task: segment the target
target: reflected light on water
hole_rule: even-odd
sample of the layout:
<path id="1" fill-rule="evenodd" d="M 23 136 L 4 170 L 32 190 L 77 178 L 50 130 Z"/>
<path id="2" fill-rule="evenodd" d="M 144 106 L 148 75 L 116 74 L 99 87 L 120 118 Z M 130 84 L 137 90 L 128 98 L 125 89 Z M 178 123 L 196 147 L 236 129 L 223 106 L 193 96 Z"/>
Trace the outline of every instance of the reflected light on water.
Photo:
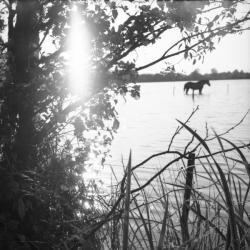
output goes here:
<path id="1" fill-rule="evenodd" d="M 88 94 L 90 82 L 90 36 L 85 23 L 82 18 L 76 5 L 74 5 L 72 9 L 71 14 L 70 30 L 68 39 L 68 60 L 69 80 L 70 88 L 73 95 L 78 97 L 83 98 Z"/>

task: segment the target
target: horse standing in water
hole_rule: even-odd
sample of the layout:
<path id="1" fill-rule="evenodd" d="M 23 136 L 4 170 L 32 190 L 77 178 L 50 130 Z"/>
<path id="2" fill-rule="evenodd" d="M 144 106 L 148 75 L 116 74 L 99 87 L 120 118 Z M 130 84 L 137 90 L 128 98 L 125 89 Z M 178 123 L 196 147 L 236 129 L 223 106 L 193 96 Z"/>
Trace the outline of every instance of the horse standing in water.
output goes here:
<path id="1" fill-rule="evenodd" d="M 199 94 L 202 94 L 202 90 L 205 84 L 208 84 L 206 85 L 210 86 L 210 84 L 209 80 L 200 80 L 202 81 L 194 82 L 187 82 L 184 86 L 184 90 L 186 93 L 187 95 L 190 88 L 191 89 L 193 90 L 193 94 L 194 94 L 194 90 L 199 90 Z"/>

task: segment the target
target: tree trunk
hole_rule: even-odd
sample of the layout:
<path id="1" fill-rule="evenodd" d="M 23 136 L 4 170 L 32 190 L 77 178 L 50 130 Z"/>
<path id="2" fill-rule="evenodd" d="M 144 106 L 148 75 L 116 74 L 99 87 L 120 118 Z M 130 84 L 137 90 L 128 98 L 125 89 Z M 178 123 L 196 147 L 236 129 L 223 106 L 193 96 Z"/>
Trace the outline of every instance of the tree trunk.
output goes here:
<path id="1" fill-rule="evenodd" d="M 13 95 L 11 96 L 12 110 L 15 113 L 17 121 L 16 144 L 16 148 L 17 158 L 23 167 L 28 167 L 28 162 L 34 152 L 34 142 L 33 140 L 35 132 L 33 121 L 34 109 L 34 103 L 33 96 L 31 92 L 33 88 L 32 83 L 32 72 L 34 71 L 36 58 L 35 52 L 39 39 L 37 28 L 39 14 L 38 1 L 34 0 L 27 0 L 25 1 L 17 1 L 16 14 L 16 21 L 13 34 L 12 59 L 11 67 L 10 67 L 13 78 L 14 88 Z"/>

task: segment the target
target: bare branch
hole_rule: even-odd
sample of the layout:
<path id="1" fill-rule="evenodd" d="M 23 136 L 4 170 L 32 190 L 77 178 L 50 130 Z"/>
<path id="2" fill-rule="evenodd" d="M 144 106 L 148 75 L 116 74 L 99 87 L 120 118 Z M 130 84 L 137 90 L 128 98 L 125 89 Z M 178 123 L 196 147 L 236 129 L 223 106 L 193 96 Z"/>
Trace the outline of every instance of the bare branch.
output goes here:
<path id="1" fill-rule="evenodd" d="M 222 34 L 220 33 L 223 31 L 228 33 L 233 33 L 240 32 L 243 30 L 247 30 L 250 28 L 244 28 L 236 30 L 233 30 L 233 28 L 240 24 L 250 20 L 249 16 L 248 18 L 249 12 L 240 20 L 238 20 L 232 24 L 230 24 L 230 28 L 227 23 L 225 26 L 216 28 L 212 30 L 206 30 L 202 32 L 193 34 L 187 37 L 185 37 L 181 39 L 174 44 L 167 50 L 164 52 L 162 56 L 155 60 L 145 65 L 136 68 L 137 71 L 139 71 L 154 65 L 160 62 L 169 58 L 186 52 L 191 50 L 197 46 L 205 41 Z M 191 39 L 199 36 L 202 35 L 209 34 L 208 36 L 201 40 L 195 43 L 191 46 L 187 47 L 184 49 L 174 53 L 167 55 L 168 51 L 169 52 L 179 44 L 184 41 L 190 39 Z"/>
<path id="2" fill-rule="evenodd" d="M 178 126 L 175 132 L 170 141 L 168 148 L 169 151 L 170 149 L 174 139 L 180 132 L 183 128 L 183 126 L 179 127 Z M 196 112 L 198 111 L 199 107 L 198 105 L 192 112 L 185 122 L 183 123 L 186 124 L 187 124 Z"/>

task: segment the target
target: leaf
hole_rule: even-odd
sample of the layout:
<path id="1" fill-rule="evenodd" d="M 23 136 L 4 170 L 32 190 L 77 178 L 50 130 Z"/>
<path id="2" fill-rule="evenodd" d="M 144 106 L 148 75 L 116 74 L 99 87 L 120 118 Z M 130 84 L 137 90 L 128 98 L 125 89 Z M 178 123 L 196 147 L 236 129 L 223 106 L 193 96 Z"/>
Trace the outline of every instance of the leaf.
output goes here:
<path id="1" fill-rule="evenodd" d="M 95 6 L 95 11 L 100 11 L 100 7 L 97 3 Z"/>
<path id="2" fill-rule="evenodd" d="M 212 25 L 213 27 L 213 22 L 209 22 L 207 26 L 209 30 L 210 28 L 211 30 Z"/>
<path id="3" fill-rule="evenodd" d="M 112 129 L 115 130 L 117 130 L 118 129 L 120 124 L 118 120 L 115 118 L 114 120 Z"/>
<path id="4" fill-rule="evenodd" d="M 117 2 L 113 1 L 110 3 L 110 7 L 113 9 L 117 8 L 116 7 L 116 3 Z"/>
<path id="5" fill-rule="evenodd" d="M 214 21 L 218 20 L 220 16 L 218 15 L 216 15 L 213 21 Z"/>
<path id="6" fill-rule="evenodd" d="M 233 15 L 235 13 L 236 9 L 235 8 L 231 8 L 230 11 L 231 14 Z"/>
<path id="7" fill-rule="evenodd" d="M 178 49 L 180 49 L 183 44 L 184 43 L 180 43 L 180 46 L 179 44 Z"/>
<path id="8" fill-rule="evenodd" d="M 118 13 L 117 9 L 112 9 L 112 15 L 114 19 L 116 19 L 118 15 Z"/>

